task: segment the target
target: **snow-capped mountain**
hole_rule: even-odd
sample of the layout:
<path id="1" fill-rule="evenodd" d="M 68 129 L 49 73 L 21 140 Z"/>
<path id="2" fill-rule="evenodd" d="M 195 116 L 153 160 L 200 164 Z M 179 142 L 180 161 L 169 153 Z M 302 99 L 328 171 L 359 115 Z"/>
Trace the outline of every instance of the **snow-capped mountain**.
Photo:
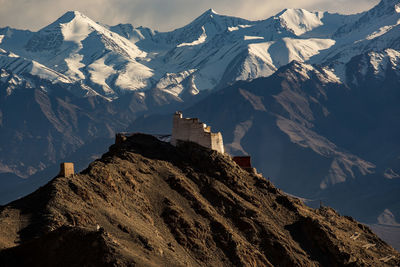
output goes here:
<path id="1" fill-rule="evenodd" d="M 379 4 L 370 10 L 360 15 L 358 19 L 341 27 L 331 36 L 336 40 L 336 44 L 326 51 L 315 57 L 311 62 L 322 64 L 328 66 L 334 70 L 337 75 L 341 77 L 344 82 L 352 82 L 347 79 L 345 71 L 346 67 L 345 65 L 350 62 L 352 58 L 364 53 L 374 52 L 375 53 L 385 53 L 384 50 L 389 49 L 400 50 L 400 2 L 396 0 L 382 0 Z"/>
<path id="2" fill-rule="evenodd" d="M 14 34 L 3 36 L 2 44 L 6 50 L 12 50 L 13 53 L 26 60 L 31 60 L 34 65 L 42 65 L 56 73 L 68 77 L 68 83 L 83 83 L 101 95 L 113 98 L 124 92 L 147 86 L 147 79 L 152 76 L 152 71 L 137 61 L 146 56 L 146 53 L 137 48 L 133 43 L 103 26 L 95 22 L 78 12 L 67 12 L 55 22 L 35 33 L 29 34 L 25 37 L 26 41 L 23 47 L 12 48 Z M 3 64 L 2 67 L 7 68 L 11 71 L 16 71 L 9 65 Z M 4 51 L 2 57 L 6 56 Z M 63 80 L 59 82 L 67 82 Z"/>

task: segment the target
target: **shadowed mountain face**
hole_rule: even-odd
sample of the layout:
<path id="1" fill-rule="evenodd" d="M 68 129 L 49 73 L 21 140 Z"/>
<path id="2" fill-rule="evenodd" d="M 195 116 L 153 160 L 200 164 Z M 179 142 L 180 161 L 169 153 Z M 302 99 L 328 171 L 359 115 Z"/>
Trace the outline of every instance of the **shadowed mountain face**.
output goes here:
<path id="1" fill-rule="evenodd" d="M 102 265 L 137 266 L 314 266 L 394 266 L 399 264 L 399 254 L 376 236 L 365 226 L 348 217 L 342 217 L 331 208 L 310 209 L 297 199 L 287 196 L 260 175 L 251 174 L 243 170 L 227 156 L 190 143 L 182 143 L 176 148 L 149 135 L 135 134 L 121 144 L 111 146 L 110 150 L 81 173 L 70 177 L 58 177 L 30 195 L 0 208 L 0 263 L 9 266 L 33 265 L 38 266 L 98 266 Z"/>
<path id="2" fill-rule="evenodd" d="M 163 93 L 156 89 L 150 90 L 145 99 L 138 93 L 127 94 L 124 98 L 112 102 L 98 95 L 83 97 L 77 96 L 70 92 L 80 86 L 73 86 L 67 90 L 61 86 L 49 83 L 41 79 L 34 79 L 35 83 L 14 85 L 13 92 L 9 94 L 9 84 L 16 77 L 9 73 L 2 73 L 8 76 L 8 82 L 0 82 L 0 137 L 3 141 L 0 150 L 0 173 L 13 173 L 21 177 L 25 178 L 34 174 L 69 156 L 97 138 L 113 138 L 115 132 L 124 130 L 138 115 L 152 109 L 168 110 L 170 105 L 179 106 L 180 102 L 173 96 Z"/>

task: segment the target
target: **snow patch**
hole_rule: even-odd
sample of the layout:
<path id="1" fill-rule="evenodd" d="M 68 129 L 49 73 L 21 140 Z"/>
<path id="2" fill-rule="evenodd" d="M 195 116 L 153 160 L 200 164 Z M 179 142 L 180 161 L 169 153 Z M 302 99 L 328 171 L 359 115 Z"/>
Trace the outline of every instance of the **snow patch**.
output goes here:
<path id="1" fill-rule="evenodd" d="M 158 88 L 166 91 L 173 95 L 178 96 L 182 93 L 185 88 L 183 84 L 184 81 L 197 70 L 195 69 L 190 69 L 192 70 L 185 71 L 178 73 L 166 73 L 164 77 L 160 79 L 156 86 Z"/>
<path id="2" fill-rule="evenodd" d="M 263 40 L 264 38 L 265 37 L 257 36 L 246 36 L 245 34 L 244 39 L 245 40 Z"/>
<path id="3" fill-rule="evenodd" d="M 396 4 L 395 7 L 395 12 L 400 13 L 400 4 Z"/>
<path id="4" fill-rule="evenodd" d="M 71 83 L 69 79 L 68 78 L 63 76 L 55 71 L 44 66 L 37 62 L 33 61 L 32 62 L 31 69 L 29 73 L 33 75 L 38 76 L 43 79 L 46 79 L 51 81 L 54 82 L 58 81 L 64 83 Z"/>
<path id="5" fill-rule="evenodd" d="M 400 20 L 399 19 L 395 25 L 391 25 L 385 26 L 382 27 L 370 34 L 366 37 L 367 40 L 371 40 L 381 36 L 385 34 L 391 30 L 396 26 L 400 24 Z"/>
<path id="6" fill-rule="evenodd" d="M 103 89 L 106 94 L 110 94 L 114 93 L 114 92 L 109 86 L 106 81 L 110 76 L 116 73 L 116 71 L 111 67 L 105 64 L 105 60 L 104 58 L 100 58 L 94 62 L 90 65 L 88 67 L 90 75 L 90 80 L 94 83 L 102 86 Z"/>
<path id="7" fill-rule="evenodd" d="M 228 31 L 231 32 L 239 30 L 239 27 L 238 26 L 234 26 L 232 27 L 228 27 Z"/>
<path id="8" fill-rule="evenodd" d="M 272 60 L 271 56 L 268 52 L 269 47 L 275 42 L 264 42 L 262 43 L 257 43 L 248 45 L 248 49 L 251 54 L 253 54 L 258 57 L 264 61 L 269 63 L 272 64 Z"/>
<path id="9" fill-rule="evenodd" d="M 276 67 L 274 66 L 270 55 L 268 49 L 273 42 L 264 42 L 260 43 L 254 43 L 248 45 L 248 56 L 246 57 L 241 65 L 240 73 L 236 75 L 236 80 L 247 80 L 256 78 L 261 77 L 266 77 L 272 75 L 276 71 Z"/>
<path id="10" fill-rule="evenodd" d="M 127 63 L 124 70 L 120 70 L 118 77 L 116 80 L 115 85 L 119 87 L 124 90 L 136 90 L 146 88 L 148 85 L 149 79 L 154 75 L 153 70 L 137 62 L 134 61 Z"/>
<path id="11" fill-rule="evenodd" d="M 68 67 L 68 71 L 65 74 L 72 78 L 74 80 L 76 80 L 85 79 L 85 75 L 80 71 L 80 68 L 86 67 L 84 66 L 86 65 L 80 62 L 83 60 L 83 55 L 77 54 L 75 54 L 65 59 L 65 61 Z"/>
<path id="12" fill-rule="evenodd" d="M 240 29 L 248 28 L 254 26 L 252 25 L 240 25 L 236 26 L 228 27 L 228 31 L 230 32 L 237 31 Z"/>
<path id="13" fill-rule="evenodd" d="M 289 53 L 289 57 L 288 62 L 295 60 L 300 61 L 305 61 L 317 54 L 322 50 L 327 49 L 331 47 L 335 44 L 335 40 L 329 39 L 321 39 L 315 38 L 305 39 L 283 38 L 283 40 Z"/>
<path id="14" fill-rule="evenodd" d="M 77 43 L 79 43 L 87 37 L 93 30 L 89 25 L 91 24 L 90 21 L 85 21 L 81 18 L 82 19 L 75 19 L 70 22 L 65 24 L 61 24 L 61 31 L 63 35 L 65 41 L 71 41 Z"/>

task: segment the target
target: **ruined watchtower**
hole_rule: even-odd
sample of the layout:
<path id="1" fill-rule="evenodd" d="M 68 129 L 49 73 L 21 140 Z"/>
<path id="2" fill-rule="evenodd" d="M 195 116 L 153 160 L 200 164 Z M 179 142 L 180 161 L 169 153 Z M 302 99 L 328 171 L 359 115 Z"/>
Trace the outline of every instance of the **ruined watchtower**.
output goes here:
<path id="1" fill-rule="evenodd" d="M 60 171 L 59 176 L 69 177 L 70 176 L 74 174 L 74 163 L 64 162 L 60 164 Z"/>
<path id="2" fill-rule="evenodd" d="M 216 133 L 211 133 L 211 127 L 206 125 L 205 123 L 200 122 L 198 118 L 183 118 L 182 112 L 176 112 L 173 117 L 173 123 L 171 144 L 176 146 L 177 140 L 188 141 L 194 142 L 205 147 L 215 150 L 221 153 L 224 153 L 224 149 L 222 135 L 220 132 Z"/>

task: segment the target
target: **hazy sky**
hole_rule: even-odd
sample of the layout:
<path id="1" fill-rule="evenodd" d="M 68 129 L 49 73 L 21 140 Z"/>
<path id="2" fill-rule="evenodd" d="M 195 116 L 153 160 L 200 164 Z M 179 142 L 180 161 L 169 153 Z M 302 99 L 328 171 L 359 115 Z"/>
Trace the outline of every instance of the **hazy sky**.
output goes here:
<path id="1" fill-rule="evenodd" d="M 10 26 L 15 28 L 37 30 L 51 23 L 67 11 L 72 10 L 78 10 L 94 20 L 105 24 L 114 25 L 120 23 L 131 23 L 135 26 L 144 26 L 163 31 L 171 30 L 183 26 L 211 7 L 220 14 L 236 16 L 252 20 L 265 19 L 277 13 L 285 8 L 304 8 L 311 11 L 326 11 L 344 13 L 357 13 L 368 9 L 377 4 L 380 0 L 63 0 L 0 0 L 0 27 Z"/>

